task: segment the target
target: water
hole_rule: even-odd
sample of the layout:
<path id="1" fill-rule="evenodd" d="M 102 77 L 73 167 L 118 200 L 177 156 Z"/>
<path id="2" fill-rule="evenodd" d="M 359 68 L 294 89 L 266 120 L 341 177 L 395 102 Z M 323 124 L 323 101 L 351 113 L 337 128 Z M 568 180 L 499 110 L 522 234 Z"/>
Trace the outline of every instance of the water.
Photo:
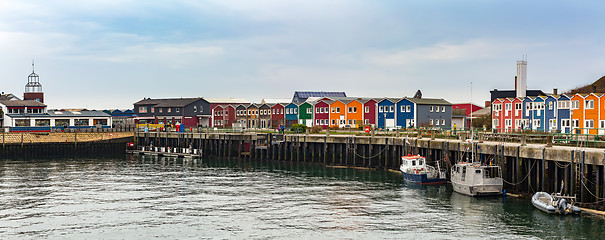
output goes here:
<path id="1" fill-rule="evenodd" d="M 589 215 L 563 217 L 548 215 L 535 209 L 528 200 L 495 198 L 472 198 L 454 193 L 449 186 L 420 186 L 402 183 L 401 175 L 381 171 L 329 168 L 316 165 L 276 162 L 218 159 L 190 160 L 126 156 L 114 158 L 0 160 L 0 239 L 200 239 L 408 239 L 412 237 L 426 239 L 537 239 L 550 238 L 599 239 L 605 234 L 605 219 Z"/>

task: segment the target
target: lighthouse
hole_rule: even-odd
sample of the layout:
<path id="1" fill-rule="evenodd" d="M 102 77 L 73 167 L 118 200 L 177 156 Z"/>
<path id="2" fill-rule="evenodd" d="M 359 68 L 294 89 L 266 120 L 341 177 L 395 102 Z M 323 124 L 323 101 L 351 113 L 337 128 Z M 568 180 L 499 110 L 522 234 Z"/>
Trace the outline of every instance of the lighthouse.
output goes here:
<path id="1" fill-rule="evenodd" d="M 44 103 L 44 94 L 42 90 L 42 86 L 39 81 L 39 76 L 35 73 L 34 64 L 32 61 L 32 72 L 28 77 L 28 82 L 25 86 L 25 90 L 23 98 L 25 100 L 33 100 L 37 101 L 41 103 Z"/>

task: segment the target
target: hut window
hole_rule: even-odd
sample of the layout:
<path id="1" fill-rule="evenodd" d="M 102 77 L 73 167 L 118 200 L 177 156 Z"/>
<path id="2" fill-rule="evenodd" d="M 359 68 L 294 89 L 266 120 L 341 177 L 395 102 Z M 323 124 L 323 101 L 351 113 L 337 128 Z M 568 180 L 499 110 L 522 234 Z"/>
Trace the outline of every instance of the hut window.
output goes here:
<path id="1" fill-rule="evenodd" d="M 586 107 L 584 108 L 589 109 L 594 109 L 594 100 L 586 100 L 585 103 Z"/>

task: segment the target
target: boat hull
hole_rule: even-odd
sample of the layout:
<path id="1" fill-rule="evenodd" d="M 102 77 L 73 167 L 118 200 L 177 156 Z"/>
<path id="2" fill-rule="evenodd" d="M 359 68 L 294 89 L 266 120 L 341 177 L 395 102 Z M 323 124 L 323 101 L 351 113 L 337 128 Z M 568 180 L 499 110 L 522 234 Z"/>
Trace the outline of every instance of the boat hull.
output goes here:
<path id="1" fill-rule="evenodd" d="M 581 210 L 581 209 L 575 206 L 570 206 L 569 209 L 562 210 L 558 210 L 557 207 L 553 206 L 554 205 L 547 203 L 551 201 L 552 201 L 551 195 L 547 193 L 543 192 L 538 192 L 533 195 L 531 200 L 532 204 L 533 205 L 538 209 L 544 212 L 551 214 L 559 214 L 563 215 L 572 214 L 580 214 Z M 544 202 L 541 198 L 545 199 Z"/>
<path id="2" fill-rule="evenodd" d="M 410 173 L 402 172 L 403 178 L 405 181 L 425 185 L 434 185 L 445 184 L 447 183 L 447 179 L 443 178 L 429 178 L 428 179 L 427 174 L 414 174 Z"/>
<path id="3" fill-rule="evenodd" d="M 473 186 L 462 184 L 456 183 L 452 180 L 452 184 L 454 191 L 465 195 L 472 196 L 493 196 L 502 195 L 503 191 L 502 190 L 502 185 L 494 184 L 492 185 L 484 184 Z"/>

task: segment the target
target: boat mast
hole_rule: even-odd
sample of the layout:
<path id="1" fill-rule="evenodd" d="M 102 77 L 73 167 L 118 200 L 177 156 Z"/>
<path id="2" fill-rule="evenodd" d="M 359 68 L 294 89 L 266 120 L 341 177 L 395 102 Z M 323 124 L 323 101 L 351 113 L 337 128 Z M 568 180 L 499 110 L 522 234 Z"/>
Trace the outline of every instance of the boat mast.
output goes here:
<path id="1" fill-rule="evenodd" d="M 469 83 L 471 84 L 470 89 L 470 96 L 471 100 L 470 104 L 471 112 L 470 116 L 471 116 L 470 122 L 471 138 L 471 163 L 474 163 L 474 134 L 472 124 L 472 104 L 473 99 L 472 98 L 472 81 Z"/>

